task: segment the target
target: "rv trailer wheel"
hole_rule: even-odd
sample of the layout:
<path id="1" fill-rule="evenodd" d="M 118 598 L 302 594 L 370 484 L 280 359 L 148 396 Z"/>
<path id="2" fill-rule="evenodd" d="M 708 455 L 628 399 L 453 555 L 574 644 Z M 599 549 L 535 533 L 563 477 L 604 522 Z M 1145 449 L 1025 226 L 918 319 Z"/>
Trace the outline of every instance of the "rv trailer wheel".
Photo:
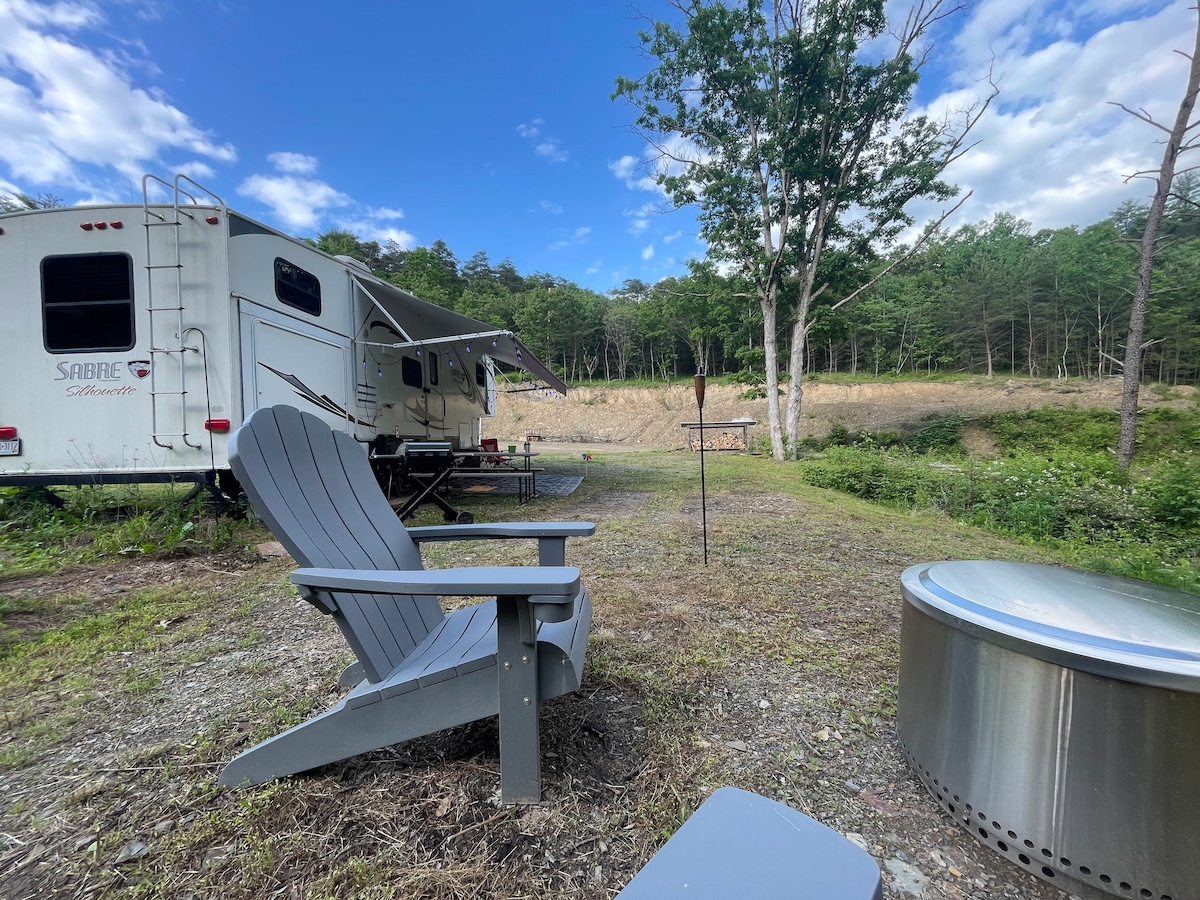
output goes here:
<path id="1" fill-rule="evenodd" d="M 460 511 L 457 515 L 455 520 L 457 524 L 461 524 L 465 525 L 474 523 L 474 515 L 466 511 Z"/>

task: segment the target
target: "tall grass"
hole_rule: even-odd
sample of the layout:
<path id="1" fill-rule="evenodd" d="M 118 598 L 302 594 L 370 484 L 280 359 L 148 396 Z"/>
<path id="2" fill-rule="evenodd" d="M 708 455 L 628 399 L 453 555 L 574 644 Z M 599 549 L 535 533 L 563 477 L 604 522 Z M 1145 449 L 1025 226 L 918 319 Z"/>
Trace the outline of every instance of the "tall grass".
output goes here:
<path id="1" fill-rule="evenodd" d="M 1148 415 L 1143 423 L 1137 465 L 1127 473 L 1118 467 L 1110 448 L 1116 442 L 1117 416 L 1108 410 L 1044 409 L 988 416 L 973 423 L 987 432 L 999 451 L 991 458 L 966 456 L 959 441 L 946 439 L 951 422 L 944 417 L 932 425 L 937 439 L 928 441 L 928 429 L 884 447 L 871 435 L 860 435 L 847 446 L 836 443 L 825 447 L 820 455 L 799 462 L 800 475 L 807 482 L 897 508 L 936 509 L 959 521 L 1051 547 L 1082 566 L 1200 592 L 1200 454 L 1200 413 L 1166 410 Z M 840 432 L 832 436 L 839 443 L 848 437 Z"/>
<path id="2" fill-rule="evenodd" d="M 254 526 L 214 506 L 212 498 L 204 492 L 192 498 L 189 485 L 64 487 L 51 494 L 41 489 L 0 489 L 0 572 L 11 575 L 54 570 L 68 565 L 121 556 L 205 552 L 234 544 Z"/>

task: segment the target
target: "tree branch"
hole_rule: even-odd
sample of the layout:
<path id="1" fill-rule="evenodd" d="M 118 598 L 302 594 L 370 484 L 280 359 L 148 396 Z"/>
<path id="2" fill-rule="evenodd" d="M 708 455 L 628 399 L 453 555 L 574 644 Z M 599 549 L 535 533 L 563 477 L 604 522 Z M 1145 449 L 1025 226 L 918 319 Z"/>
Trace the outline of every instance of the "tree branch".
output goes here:
<path id="1" fill-rule="evenodd" d="M 946 220 L 965 204 L 974 192 L 969 190 L 954 206 L 944 213 L 934 222 L 927 226 L 922 235 L 909 250 L 889 264 L 886 268 L 843 299 L 832 305 L 831 310 L 836 310 L 842 307 L 873 286 L 880 280 L 894 269 L 917 253 L 937 231 Z"/>

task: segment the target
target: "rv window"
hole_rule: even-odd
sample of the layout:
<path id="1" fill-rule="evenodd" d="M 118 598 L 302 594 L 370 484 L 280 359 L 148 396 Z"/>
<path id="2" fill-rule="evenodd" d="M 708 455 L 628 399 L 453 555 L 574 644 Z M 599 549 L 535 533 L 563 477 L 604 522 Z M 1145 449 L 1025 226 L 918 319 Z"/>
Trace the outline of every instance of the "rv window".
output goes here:
<path id="1" fill-rule="evenodd" d="M 439 382 L 438 366 L 439 362 L 438 354 L 431 351 L 428 355 L 429 380 L 430 385 L 437 386 Z"/>
<path id="2" fill-rule="evenodd" d="M 405 356 L 401 362 L 401 371 L 403 384 L 410 387 L 419 388 L 423 388 L 422 371 L 420 360 L 416 358 Z"/>
<path id="3" fill-rule="evenodd" d="M 125 254 L 94 254 L 90 255 L 46 257 L 42 262 L 42 285 L 44 345 L 51 353 L 123 351 L 131 349 L 135 344 L 131 258 Z"/>
<path id="4" fill-rule="evenodd" d="M 319 279 L 315 276 L 283 258 L 276 258 L 274 264 L 276 293 L 279 300 L 288 305 L 315 316 L 321 315 L 321 289 Z"/>
<path id="5" fill-rule="evenodd" d="M 477 386 L 487 388 L 487 374 L 485 366 L 481 363 L 476 363 L 475 370 L 475 378 Z"/>

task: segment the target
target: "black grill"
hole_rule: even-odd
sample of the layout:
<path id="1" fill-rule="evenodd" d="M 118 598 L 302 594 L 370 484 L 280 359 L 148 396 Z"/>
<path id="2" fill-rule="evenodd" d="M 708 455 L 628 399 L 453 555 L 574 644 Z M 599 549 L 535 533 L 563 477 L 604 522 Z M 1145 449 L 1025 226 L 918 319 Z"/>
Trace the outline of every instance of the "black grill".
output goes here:
<path id="1" fill-rule="evenodd" d="M 400 445 L 398 451 L 402 468 L 408 472 L 421 473 L 438 473 L 453 468 L 456 463 L 451 443 L 438 441 L 408 441 Z"/>

